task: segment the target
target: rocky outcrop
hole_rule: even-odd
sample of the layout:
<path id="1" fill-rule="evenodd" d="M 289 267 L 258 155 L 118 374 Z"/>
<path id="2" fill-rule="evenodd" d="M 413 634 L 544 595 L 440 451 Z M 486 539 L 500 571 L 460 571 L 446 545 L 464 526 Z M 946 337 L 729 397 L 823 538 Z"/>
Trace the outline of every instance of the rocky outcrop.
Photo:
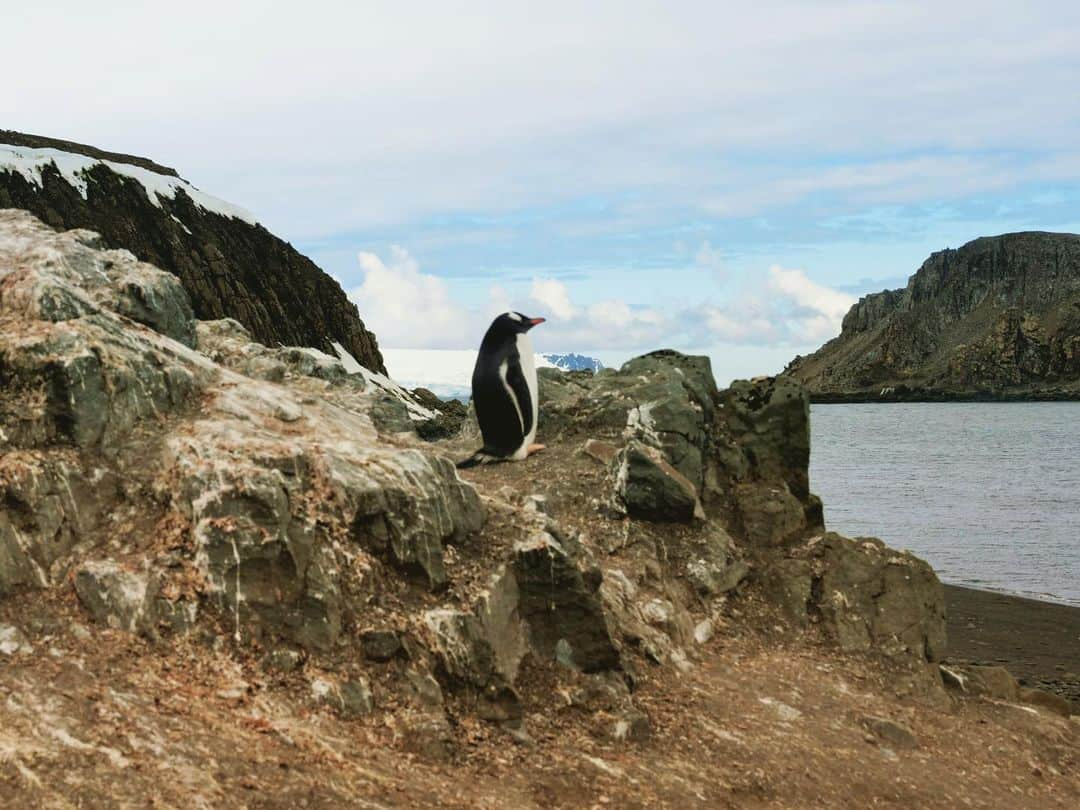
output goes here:
<path id="1" fill-rule="evenodd" d="M 820 504 L 808 489 L 809 426 L 806 393 L 789 378 L 761 378 L 717 391 L 707 359 L 660 351 L 601 374 L 544 374 L 541 409 L 547 452 L 518 464 L 484 465 L 460 477 L 451 460 L 473 444 L 470 436 L 435 446 L 406 430 L 415 399 L 401 399 L 385 378 L 313 348 L 265 346 L 235 320 L 197 321 L 176 278 L 121 251 L 103 249 L 88 231 L 55 232 L 24 211 L 0 211 L 0 598 L 4 599 L 4 658 L 26 659 L 34 641 L 9 619 L 27 591 L 51 591 L 36 602 L 58 604 L 98 633 L 141 636 L 199 668 L 258 673 L 263 685 L 217 689 L 220 700 L 243 702 L 251 690 L 266 688 L 312 712 L 386 731 L 391 743 L 426 758 L 453 759 L 481 720 L 528 747 L 538 703 L 554 699 L 608 745 L 645 745 L 656 728 L 638 689 L 652 680 L 658 695 L 669 677 L 695 671 L 724 627 L 756 620 L 747 595 L 770 597 L 760 621 L 774 628 L 778 607 L 794 627 L 821 628 L 844 649 L 919 663 L 939 657 L 943 642 L 938 583 L 926 564 L 872 541 L 822 533 Z"/>
<path id="2" fill-rule="evenodd" d="M 785 372 L 804 383 L 814 397 L 824 400 L 874 400 L 996 398 L 1080 398 L 1080 235 L 1028 232 L 976 239 L 959 248 L 933 253 L 903 288 L 862 297 L 844 318 L 841 335 L 811 355 L 794 359 Z"/>
<path id="3" fill-rule="evenodd" d="M 179 277 L 198 319 L 234 318 L 244 325 L 256 340 L 268 346 L 307 346 L 331 352 L 331 342 L 339 342 L 366 368 L 386 374 L 375 336 L 365 328 L 357 310 L 337 282 L 292 247 L 238 209 L 207 197 L 167 168 L 146 159 L 111 153 L 80 144 L 0 130 L 0 208 L 22 208 L 57 229 L 87 228 L 99 233 L 103 247 L 126 249 L 139 258 Z"/>
<path id="4" fill-rule="evenodd" d="M 308 647 L 325 648 L 337 640 L 350 597 L 371 590 L 382 562 L 418 575 L 433 590 L 446 585 L 441 543 L 479 528 L 484 517 L 476 493 L 458 480 L 448 459 L 380 445 L 366 405 L 378 392 L 360 375 L 348 375 L 339 361 L 312 350 L 271 350 L 245 341 L 252 377 L 232 371 L 187 347 L 198 329 L 175 278 L 120 251 L 101 251 L 87 232 L 55 233 L 23 212 L 0 213 L 0 355 L 3 512 L 0 521 L 0 584 L 6 593 L 19 586 L 59 583 L 79 553 L 110 538 L 105 518 L 142 511 L 151 523 L 132 520 L 123 554 L 152 562 L 152 540 L 168 525 L 186 551 L 169 564 L 152 564 L 157 583 L 85 567 L 76 578 L 81 599 L 95 612 L 131 629 L 152 625 L 146 606 L 158 590 L 182 601 L 192 588 L 232 615 L 237 637 L 244 627 L 267 627 Z M 238 325 L 204 324 L 203 335 L 244 335 Z M 129 315 L 131 297 L 149 308 L 137 325 Z M 286 378 L 294 384 L 287 388 L 268 380 Z"/>
<path id="5" fill-rule="evenodd" d="M 821 501 L 809 491 L 809 401 L 804 388 L 788 376 L 734 382 L 730 389 L 716 390 L 706 358 L 693 358 L 665 350 L 638 358 L 620 368 L 593 376 L 541 373 L 542 425 L 555 435 L 583 437 L 582 453 L 608 467 L 614 513 L 652 522 L 689 521 L 697 508 L 702 534 L 715 540 L 686 547 L 685 578 L 699 594 L 714 595 L 731 591 L 753 566 L 762 591 L 798 626 L 819 623 L 845 650 L 880 653 L 923 661 L 938 661 L 945 652 L 944 591 L 929 565 L 909 554 L 895 552 L 871 537 L 852 540 L 824 531 Z"/>

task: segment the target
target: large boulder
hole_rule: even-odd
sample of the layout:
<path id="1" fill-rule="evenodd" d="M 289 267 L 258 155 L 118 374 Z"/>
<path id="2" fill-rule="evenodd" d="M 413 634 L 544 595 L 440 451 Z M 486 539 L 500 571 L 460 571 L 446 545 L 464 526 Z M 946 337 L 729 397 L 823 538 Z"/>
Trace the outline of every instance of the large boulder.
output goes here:
<path id="1" fill-rule="evenodd" d="M 787 557 L 770 561 L 761 574 L 766 590 L 793 620 L 804 623 L 816 615 L 842 649 L 854 652 L 878 651 L 887 655 L 934 662 L 943 658 L 946 647 L 944 589 L 930 566 L 910 553 L 896 551 L 875 538 L 848 539 L 832 532 L 812 538 L 801 546 L 789 549 Z"/>
<path id="2" fill-rule="evenodd" d="M 532 646 L 540 656 L 555 660 L 582 671 L 591 672 L 620 667 L 620 656 L 599 591 L 604 576 L 599 568 L 578 557 L 571 537 L 558 539 L 546 530 L 516 543 L 513 568 L 520 593 L 520 612 L 528 627 Z"/>
<path id="3" fill-rule="evenodd" d="M 614 493 L 617 507 L 630 516 L 658 521 L 690 522 L 695 517 L 705 518 L 694 485 L 666 461 L 662 452 L 635 439 L 631 439 L 623 449 L 617 453 L 612 462 L 612 474 L 614 478 Z"/>

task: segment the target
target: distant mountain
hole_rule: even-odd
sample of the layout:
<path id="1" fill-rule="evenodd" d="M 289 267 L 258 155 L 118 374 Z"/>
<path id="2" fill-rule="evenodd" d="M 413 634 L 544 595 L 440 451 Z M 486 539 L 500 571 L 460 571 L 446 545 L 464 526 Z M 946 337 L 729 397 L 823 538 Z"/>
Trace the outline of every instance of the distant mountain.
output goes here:
<path id="1" fill-rule="evenodd" d="M 142 158 L 109 152 L 81 144 L 0 129 L 0 208 L 22 208 L 57 229 L 87 228 L 100 234 L 103 247 L 127 249 L 140 259 L 179 276 L 199 319 L 236 318 L 262 344 L 310 346 L 334 354 L 332 343 L 339 343 L 367 370 L 386 372 L 375 336 L 365 328 L 357 310 L 338 283 L 288 243 L 270 233 L 246 211 L 200 191 L 180 177 L 175 170 Z"/>
<path id="2" fill-rule="evenodd" d="M 815 400 L 990 399 L 1080 399 L 1080 236 L 1071 234 L 1024 232 L 977 239 L 958 248 L 932 253 L 904 288 L 865 296 L 845 316 L 840 335 L 809 356 L 795 358 L 785 371 L 805 383 Z"/>
<path id="3" fill-rule="evenodd" d="M 564 371 L 578 371 L 585 370 L 597 372 L 604 368 L 603 364 L 597 359 L 570 352 L 569 354 L 546 354 L 540 355 L 554 366 Z"/>

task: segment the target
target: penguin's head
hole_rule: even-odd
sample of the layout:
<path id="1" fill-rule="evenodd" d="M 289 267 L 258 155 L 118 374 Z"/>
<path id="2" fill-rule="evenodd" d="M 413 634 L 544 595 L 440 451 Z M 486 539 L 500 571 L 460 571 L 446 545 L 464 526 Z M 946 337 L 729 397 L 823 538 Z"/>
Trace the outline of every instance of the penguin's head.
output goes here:
<path id="1" fill-rule="evenodd" d="M 541 317 L 533 318 L 526 316 L 519 312 L 511 311 L 498 316 L 491 325 L 489 332 L 510 336 L 527 332 L 536 325 L 543 323 L 545 319 Z"/>

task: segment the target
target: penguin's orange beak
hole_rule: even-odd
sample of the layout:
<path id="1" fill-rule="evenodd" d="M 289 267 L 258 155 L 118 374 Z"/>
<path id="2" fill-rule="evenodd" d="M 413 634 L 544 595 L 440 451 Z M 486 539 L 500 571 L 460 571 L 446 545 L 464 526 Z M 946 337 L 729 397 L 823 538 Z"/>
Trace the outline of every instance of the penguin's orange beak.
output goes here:
<path id="1" fill-rule="evenodd" d="M 528 320 L 530 327 L 538 325 L 545 322 L 547 320 L 541 316 L 537 318 L 532 318 Z"/>

